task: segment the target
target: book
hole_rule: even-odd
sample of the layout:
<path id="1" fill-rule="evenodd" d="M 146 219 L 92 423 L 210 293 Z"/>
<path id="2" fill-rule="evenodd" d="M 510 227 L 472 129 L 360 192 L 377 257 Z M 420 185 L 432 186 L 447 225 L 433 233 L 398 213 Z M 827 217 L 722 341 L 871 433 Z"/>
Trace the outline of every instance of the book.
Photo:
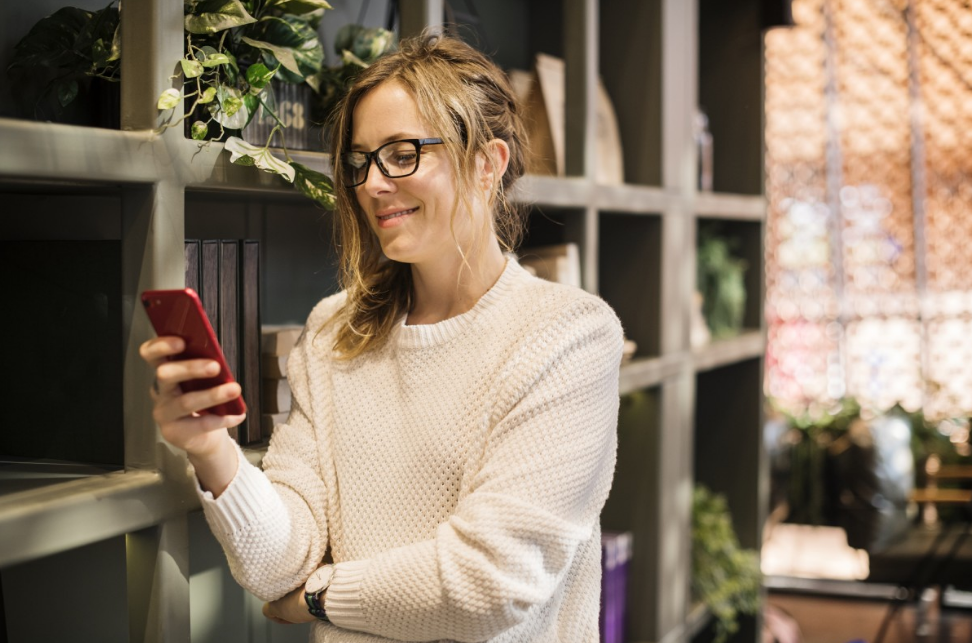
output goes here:
<path id="1" fill-rule="evenodd" d="M 263 378 L 270 379 L 287 379 L 287 367 L 289 360 L 289 354 L 281 355 L 262 354 L 261 359 L 261 371 Z"/>
<path id="2" fill-rule="evenodd" d="M 625 639 L 625 627 L 628 567 L 632 549 L 632 534 L 628 532 L 603 532 L 602 537 L 602 594 L 599 620 L 600 630 L 600 642 L 605 643 L 623 643 Z"/>
<path id="3" fill-rule="evenodd" d="M 280 356 L 288 354 L 295 344 L 300 335 L 303 330 L 303 326 L 299 325 L 264 325 L 262 328 L 262 352 L 266 355 Z"/>
<path id="4" fill-rule="evenodd" d="M 201 295 L 200 276 L 200 241 L 187 239 L 184 246 L 185 260 L 185 286 L 192 289 Z"/>
<path id="5" fill-rule="evenodd" d="M 199 289 L 197 293 L 200 297 L 205 311 L 213 328 L 216 332 L 218 337 L 220 328 L 219 323 L 219 242 L 215 240 L 201 240 L 199 259 L 200 263 L 199 284 Z"/>
<path id="6" fill-rule="evenodd" d="M 240 331 L 239 316 L 239 243 L 234 240 L 222 240 L 218 242 L 219 256 L 218 300 L 219 318 L 218 338 L 228 367 L 236 379 L 240 382 L 240 348 L 239 335 Z M 229 430 L 234 439 L 241 441 L 240 427 L 234 427 Z"/>
<path id="7" fill-rule="evenodd" d="M 264 413 L 262 416 L 262 422 L 261 422 L 264 434 L 269 438 L 272 434 L 275 426 L 285 423 L 289 417 L 289 412 L 273 413 L 274 414 Z"/>
<path id="8" fill-rule="evenodd" d="M 581 287 L 581 276 L 579 248 L 575 242 L 555 245 L 534 247 L 523 249 L 518 259 L 519 263 L 537 276 L 554 282 L 577 287 Z"/>
<path id="9" fill-rule="evenodd" d="M 531 153 L 527 161 L 527 172 L 533 174 L 565 176 L 566 98 L 566 66 L 563 59 L 541 53 L 537 53 L 532 73 L 521 70 L 511 70 L 508 74 L 516 96 L 525 114 L 524 119 L 531 145 Z M 598 78 L 595 124 L 596 165 L 595 178 L 598 183 L 618 185 L 624 183 L 623 153 L 617 117 L 611 100 L 602 81 Z"/>
<path id="10" fill-rule="evenodd" d="M 286 413 L 290 411 L 292 402 L 292 393 L 288 380 L 284 379 L 264 379 L 262 386 L 263 398 L 262 396 L 263 412 L 266 414 Z"/>
<path id="11" fill-rule="evenodd" d="M 261 356 L 260 291 L 260 246 L 257 240 L 242 240 L 240 244 L 240 287 L 239 291 L 240 329 L 240 373 L 243 395 L 248 407 L 247 418 L 240 428 L 239 434 L 241 444 L 253 444 L 263 440 L 261 409 Z"/>

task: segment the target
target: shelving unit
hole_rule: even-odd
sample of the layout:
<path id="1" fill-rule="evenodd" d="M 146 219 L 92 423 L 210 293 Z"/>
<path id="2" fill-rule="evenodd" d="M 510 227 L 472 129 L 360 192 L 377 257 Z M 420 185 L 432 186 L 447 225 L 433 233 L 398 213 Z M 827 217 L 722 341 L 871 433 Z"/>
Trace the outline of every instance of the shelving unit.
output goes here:
<path id="1" fill-rule="evenodd" d="M 514 195 L 533 208 L 528 244 L 575 241 L 581 249 L 583 286 L 603 296 L 616 310 L 639 352 L 619 373 L 622 393 L 617 478 L 602 519 L 604 529 L 634 532 L 629 609 L 629 641 L 682 642 L 703 629 L 707 617 L 689 597 L 691 490 L 696 480 L 727 496 L 742 545 L 758 548 L 766 498 L 766 475 L 761 443 L 764 334 L 761 309 L 763 225 L 759 1 L 651 0 L 635 4 L 588 0 L 504 1 L 481 7 L 485 29 L 498 22 L 516 25 L 507 41 L 490 42 L 501 65 L 526 68 L 538 51 L 564 57 L 567 65 L 567 178 L 527 176 Z M 183 242 L 186 237 L 257 237 L 263 242 L 265 279 L 280 288 L 263 288 L 262 317 L 267 323 L 299 322 L 317 299 L 335 288 L 327 259 L 329 223 L 323 213 L 274 176 L 230 164 L 220 144 L 196 145 L 175 128 L 156 134 L 155 96 L 172 85 L 172 69 L 182 50 L 182 5 L 161 0 L 126 3 L 122 36 L 123 63 L 122 131 L 0 119 L 0 199 L 14 199 L 32 210 L 0 213 L 0 239 L 23 238 L 25 228 L 53 238 L 84 239 L 94 234 L 117 241 L 121 246 L 124 458 L 122 470 L 0 495 L 0 577 L 7 583 L 27 582 L 24 564 L 40 570 L 79 552 L 112 550 L 112 592 L 125 596 L 112 621 L 134 642 L 188 641 L 204 605 L 197 596 L 203 586 L 190 580 L 205 544 L 183 460 L 162 442 L 152 421 L 147 391 L 151 376 L 137 355 L 137 346 L 152 334 L 147 320 L 134 304 L 141 289 L 182 287 Z M 744 239 L 750 301 L 743 335 L 694 350 L 689 344 L 697 224 L 703 220 L 722 220 Z M 599 185 L 594 181 L 595 81 L 600 74 L 617 111 L 625 158 L 625 185 Z M 716 194 L 696 190 L 692 114 L 703 98 L 716 143 Z M 401 0 L 403 31 L 413 33 L 443 14 L 441 0 Z M 302 640 L 306 636 L 255 625 L 239 636 L 250 641 Z M 55 214 L 52 193 L 88 202 L 79 215 Z M 260 606 L 240 598 L 238 612 L 209 614 L 208 618 L 252 617 Z M 295 153 L 300 163 L 323 170 L 321 154 Z M 247 455 L 257 463 L 263 454 L 257 448 Z M 86 217 L 100 218 L 94 233 Z M 70 409 L 52 409 L 63 421 Z M 108 214 L 90 213 L 108 203 Z"/>

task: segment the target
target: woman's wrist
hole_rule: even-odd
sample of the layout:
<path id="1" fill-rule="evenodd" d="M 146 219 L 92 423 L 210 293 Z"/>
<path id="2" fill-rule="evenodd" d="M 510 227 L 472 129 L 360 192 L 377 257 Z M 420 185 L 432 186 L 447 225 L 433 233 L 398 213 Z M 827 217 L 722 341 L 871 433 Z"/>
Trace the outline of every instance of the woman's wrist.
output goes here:
<path id="1" fill-rule="evenodd" d="M 193 466 L 197 478 L 204 491 L 208 491 L 216 497 L 223 493 L 235 477 L 239 467 L 239 459 L 236 446 L 228 432 L 224 431 L 221 439 L 217 441 L 216 448 L 208 452 L 187 454 L 189 462 Z"/>

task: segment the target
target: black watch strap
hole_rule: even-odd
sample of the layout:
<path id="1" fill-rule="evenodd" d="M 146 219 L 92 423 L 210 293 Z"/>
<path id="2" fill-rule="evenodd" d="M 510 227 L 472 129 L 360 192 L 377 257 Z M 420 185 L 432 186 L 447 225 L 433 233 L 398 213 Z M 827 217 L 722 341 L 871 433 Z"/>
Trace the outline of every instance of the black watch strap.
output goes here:
<path id="1" fill-rule="evenodd" d="M 305 603 L 307 603 L 309 612 L 318 619 L 330 622 L 327 616 L 323 605 L 321 604 L 320 599 L 323 594 L 326 590 L 326 588 L 314 593 L 304 592 Z"/>

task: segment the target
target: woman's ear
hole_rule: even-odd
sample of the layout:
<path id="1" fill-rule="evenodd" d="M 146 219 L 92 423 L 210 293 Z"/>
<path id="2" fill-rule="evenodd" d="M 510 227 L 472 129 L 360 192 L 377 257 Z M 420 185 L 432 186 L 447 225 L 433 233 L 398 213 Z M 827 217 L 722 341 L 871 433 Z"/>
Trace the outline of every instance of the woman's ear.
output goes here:
<path id="1" fill-rule="evenodd" d="M 487 155 L 481 159 L 480 172 L 480 180 L 487 189 L 500 182 L 508 167 L 510 159 L 510 150 L 508 144 L 504 141 L 500 139 L 492 139 L 488 144 Z"/>

